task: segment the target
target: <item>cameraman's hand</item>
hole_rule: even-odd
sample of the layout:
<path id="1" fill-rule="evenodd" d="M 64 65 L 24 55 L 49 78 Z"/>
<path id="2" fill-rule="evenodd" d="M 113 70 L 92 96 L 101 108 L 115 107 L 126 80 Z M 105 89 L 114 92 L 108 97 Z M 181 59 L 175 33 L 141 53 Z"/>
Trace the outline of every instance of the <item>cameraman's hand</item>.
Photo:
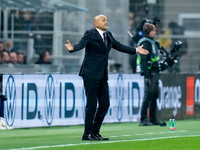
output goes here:
<path id="1" fill-rule="evenodd" d="M 151 86 L 151 82 L 152 84 L 151 79 L 147 78 L 146 78 L 145 79 L 145 83 L 147 86 Z"/>

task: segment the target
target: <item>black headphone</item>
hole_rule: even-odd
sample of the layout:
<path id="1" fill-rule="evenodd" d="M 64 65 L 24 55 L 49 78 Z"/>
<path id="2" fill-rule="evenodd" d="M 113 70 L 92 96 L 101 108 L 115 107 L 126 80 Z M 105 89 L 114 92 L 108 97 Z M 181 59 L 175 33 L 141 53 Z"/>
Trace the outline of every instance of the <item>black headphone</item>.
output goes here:
<path id="1" fill-rule="evenodd" d="M 145 26 L 144 35 L 148 35 L 150 33 L 148 29 L 149 27 L 149 22 L 147 22 Z"/>

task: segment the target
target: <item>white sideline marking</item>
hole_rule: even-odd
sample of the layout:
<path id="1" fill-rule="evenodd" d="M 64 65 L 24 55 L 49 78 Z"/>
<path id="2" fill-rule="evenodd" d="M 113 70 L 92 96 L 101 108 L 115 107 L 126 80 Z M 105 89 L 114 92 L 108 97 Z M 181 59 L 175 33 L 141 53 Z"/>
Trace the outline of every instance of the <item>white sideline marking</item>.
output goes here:
<path id="1" fill-rule="evenodd" d="M 145 135 L 143 134 L 134 134 L 137 135 Z"/>
<path id="2" fill-rule="evenodd" d="M 25 148 L 9 149 L 12 150 L 31 150 L 36 149 L 49 148 L 62 147 L 75 146 L 84 145 L 97 144 L 112 143 L 127 142 L 141 141 L 154 140 L 165 139 L 172 138 L 187 137 L 195 137 L 200 136 L 200 135 L 188 135 L 184 136 L 175 136 L 163 137 L 151 138 L 141 139 L 125 140 L 109 141 L 105 141 L 99 142 L 101 141 L 92 141 L 95 143 L 87 143 L 71 144 L 59 145 L 47 146 L 43 146 L 33 147 Z"/>
<path id="3" fill-rule="evenodd" d="M 176 131 L 179 132 L 187 132 L 187 130 L 179 130 L 181 131 Z"/>
<path id="4" fill-rule="evenodd" d="M 148 134 L 156 134 L 154 133 L 145 133 Z"/>
<path id="5" fill-rule="evenodd" d="M 109 136 L 115 138 L 115 137 L 119 137 L 117 136 Z"/>

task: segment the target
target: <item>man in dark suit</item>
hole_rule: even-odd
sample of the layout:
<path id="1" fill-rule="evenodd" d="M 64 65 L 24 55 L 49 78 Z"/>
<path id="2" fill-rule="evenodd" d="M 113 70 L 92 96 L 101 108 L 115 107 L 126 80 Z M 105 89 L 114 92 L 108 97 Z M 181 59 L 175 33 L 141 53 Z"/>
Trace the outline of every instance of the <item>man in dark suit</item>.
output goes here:
<path id="1" fill-rule="evenodd" d="M 137 49 L 123 45 L 119 42 L 115 40 L 111 32 L 107 31 L 108 27 L 108 21 L 106 16 L 102 15 L 99 15 L 94 18 L 94 22 L 95 28 L 90 30 L 86 31 L 82 39 L 74 44 L 71 44 L 68 39 L 65 45 L 69 52 L 75 52 L 80 50 L 85 47 L 85 56 L 79 75 L 83 77 L 85 91 L 87 99 L 87 103 L 85 111 L 85 127 L 84 134 L 81 140 L 110 140 L 107 138 L 103 137 L 99 134 L 101 125 L 103 121 L 108 109 L 110 104 L 109 100 L 108 81 L 107 83 L 108 77 L 108 73 L 107 69 L 108 63 L 108 55 L 112 47 L 113 48 L 121 52 L 124 52 L 130 54 L 136 54 L 136 52 L 140 54 L 148 54 L 148 51 L 143 49 L 142 46 L 138 47 Z M 97 106 L 97 101 L 98 103 L 98 109 Z"/>

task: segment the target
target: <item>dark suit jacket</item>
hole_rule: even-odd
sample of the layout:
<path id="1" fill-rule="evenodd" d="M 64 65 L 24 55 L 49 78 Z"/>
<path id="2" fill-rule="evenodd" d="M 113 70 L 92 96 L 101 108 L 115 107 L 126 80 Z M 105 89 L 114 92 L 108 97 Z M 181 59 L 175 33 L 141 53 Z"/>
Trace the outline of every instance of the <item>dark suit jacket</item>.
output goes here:
<path id="1" fill-rule="evenodd" d="M 108 73 L 107 69 L 108 63 L 108 55 L 111 49 L 112 48 L 113 48 L 121 52 L 123 52 L 131 54 L 136 54 L 136 49 L 128 46 L 126 46 L 115 40 L 111 33 L 112 32 L 106 31 L 107 35 L 108 42 L 108 46 L 107 50 L 104 44 L 103 41 L 103 40 L 98 31 L 94 28 L 95 29 L 87 30 L 81 40 L 72 45 L 74 48 L 73 52 L 79 51 L 85 47 L 85 55 L 81 68 L 79 75 L 87 79 L 97 80 L 101 80 L 103 77 L 103 75 L 106 79 L 107 81 L 108 77 Z"/>

